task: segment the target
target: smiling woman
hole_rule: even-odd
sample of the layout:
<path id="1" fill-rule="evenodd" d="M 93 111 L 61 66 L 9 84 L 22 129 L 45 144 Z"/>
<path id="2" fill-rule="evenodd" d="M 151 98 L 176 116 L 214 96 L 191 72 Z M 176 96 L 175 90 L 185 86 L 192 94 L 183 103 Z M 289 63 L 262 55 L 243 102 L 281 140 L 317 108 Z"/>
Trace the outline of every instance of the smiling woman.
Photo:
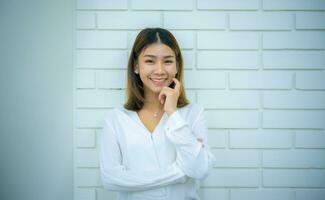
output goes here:
<path id="1" fill-rule="evenodd" d="M 172 80 L 174 76 L 181 84 L 179 98 L 177 103 L 177 107 L 182 107 L 188 105 L 189 101 L 186 97 L 183 80 L 183 59 L 181 51 L 176 39 L 169 30 L 158 28 L 148 28 L 141 31 L 136 38 L 129 58 L 128 65 L 127 76 L 128 80 L 127 85 L 127 101 L 124 106 L 127 109 L 136 111 L 140 110 L 144 106 L 145 102 L 152 102 L 152 94 L 157 93 L 164 86 L 170 86 L 170 84 L 174 84 Z M 157 83 L 159 87 L 154 87 L 152 83 Z M 161 79 L 166 79 L 162 84 Z M 151 79 L 151 83 L 147 82 Z"/>
<path id="2" fill-rule="evenodd" d="M 196 103 L 190 103 L 186 97 L 183 81 L 183 62 L 181 52 L 175 37 L 166 29 L 158 28 L 146 28 L 139 33 L 136 39 L 129 58 L 127 74 L 128 78 L 127 87 L 127 100 L 125 104 L 115 108 L 108 112 L 104 120 L 100 146 L 100 165 L 101 177 L 104 188 L 108 190 L 119 191 L 119 200 L 153 200 L 157 199 L 176 200 L 200 200 L 198 193 L 199 181 L 207 177 L 216 160 L 208 145 L 207 130 L 204 108 Z"/>
<path id="3" fill-rule="evenodd" d="M 151 45 L 141 52 L 139 56 L 138 62 L 135 67 L 136 74 L 140 74 L 140 78 L 145 88 L 143 89 L 149 91 L 144 93 L 146 94 L 150 91 L 159 91 L 163 86 L 167 86 L 173 81 L 172 78 L 176 76 L 177 71 L 176 62 L 175 56 L 173 50 L 166 45 L 161 43 L 156 43 Z M 153 82 L 154 84 L 152 88 L 151 87 Z M 149 79 L 152 83 L 148 82 Z"/>

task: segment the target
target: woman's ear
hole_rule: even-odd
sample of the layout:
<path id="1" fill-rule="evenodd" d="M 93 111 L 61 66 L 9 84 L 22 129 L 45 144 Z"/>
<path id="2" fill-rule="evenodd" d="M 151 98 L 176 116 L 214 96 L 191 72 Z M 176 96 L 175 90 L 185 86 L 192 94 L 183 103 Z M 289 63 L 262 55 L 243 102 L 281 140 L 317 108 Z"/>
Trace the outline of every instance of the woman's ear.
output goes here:
<path id="1" fill-rule="evenodd" d="M 137 75 L 139 73 L 138 68 L 138 63 L 135 63 L 134 70 L 134 71 Z"/>
<path id="2" fill-rule="evenodd" d="M 137 75 L 139 73 L 137 64 L 134 69 L 134 71 Z"/>

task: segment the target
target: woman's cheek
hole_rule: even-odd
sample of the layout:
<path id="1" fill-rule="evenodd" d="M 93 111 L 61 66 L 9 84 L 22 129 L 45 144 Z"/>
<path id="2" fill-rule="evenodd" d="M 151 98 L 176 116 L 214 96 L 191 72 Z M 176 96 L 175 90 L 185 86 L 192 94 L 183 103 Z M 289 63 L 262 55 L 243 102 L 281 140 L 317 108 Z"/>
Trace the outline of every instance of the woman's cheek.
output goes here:
<path id="1" fill-rule="evenodd" d="M 178 72 L 177 71 L 176 65 L 172 65 L 174 66 L 170 66 L 168 72 L 169 70 L 169 74 L 174 75 Z"/>

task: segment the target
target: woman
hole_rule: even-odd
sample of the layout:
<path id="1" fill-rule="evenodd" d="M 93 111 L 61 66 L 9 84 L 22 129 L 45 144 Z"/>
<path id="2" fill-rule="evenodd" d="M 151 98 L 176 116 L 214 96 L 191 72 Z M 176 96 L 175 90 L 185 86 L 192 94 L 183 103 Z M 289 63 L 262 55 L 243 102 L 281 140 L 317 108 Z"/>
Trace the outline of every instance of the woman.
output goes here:
<path id="1" fill-rule="evenodd" d="M 209 149 L 207 142 L 207 129 L 204 116 L 204 108 L 196 103 L 189 103 L 186 97 L 183 82 L 183 61 L 180 49 L 174 36 L 167 30 L 160 28 L 146 28 L 141 31 L 136 38 L 129 58 L 127 74 L 128 78 L 127 87 L 127 99 L 126 103 L 109 111 L 105 118 L 103 128 L 100 147 L 100 164 L 101 178 L 104 188 L 108 190 L 119 191 L 119 200 L 154 200 L 158 199 L 175 200 L 198 200 L 199 181 L 205 179 L 213 166 L 215 158 Z"/>

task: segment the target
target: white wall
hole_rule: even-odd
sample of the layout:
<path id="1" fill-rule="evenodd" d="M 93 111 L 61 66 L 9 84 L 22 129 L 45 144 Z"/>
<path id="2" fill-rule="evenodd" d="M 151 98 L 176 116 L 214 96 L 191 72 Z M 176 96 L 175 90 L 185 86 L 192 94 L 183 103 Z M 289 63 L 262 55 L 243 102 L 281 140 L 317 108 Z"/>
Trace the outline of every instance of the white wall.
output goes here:
<path id="1" fill-rule="evenodd" d="M 201 194 L 203 200 L 257 200 L 261 199 L 274 200 L 322 200 L 325 195 L 325 60 L 325 2 L 321 0 L 208 0 L 176 1 L 168 0 L 160 1 L 144 0 L 96 1 L 76 0 L 77 4 L 75 11 L 76 21 L 74 58 L 75 86 L 74 95 L 76 99 L 74 108 L 75 118 L 74 151 L 75 199 L 99 200 L 114 199 L 116 194 L 103 190 L 100 180 L 97 155 L 100 124 L 105 112 L 124 101 L 124 93 L 126 85 L 126 74 L 127 58 L 137 32 L 145 27 L 163 27 L 172 31 L 178 40 L 185 56 L 185 86 L 191 101 L 201 104 L 206 108 L 209 131 L 209 142 L 218 161 L 210 176 L 202 183 Z"/>
<path id="2" fill-rule="evenodd" d="M 72 149 L 73 130 L 72 93 L 73 89 L 72 44 L 73 1 L 64 0 L 48 1 L 34 0 L 30 1 L 2 0 L 0 4 L 0 116 L 0 200 L 73 200 L 73 174 Z"/>

